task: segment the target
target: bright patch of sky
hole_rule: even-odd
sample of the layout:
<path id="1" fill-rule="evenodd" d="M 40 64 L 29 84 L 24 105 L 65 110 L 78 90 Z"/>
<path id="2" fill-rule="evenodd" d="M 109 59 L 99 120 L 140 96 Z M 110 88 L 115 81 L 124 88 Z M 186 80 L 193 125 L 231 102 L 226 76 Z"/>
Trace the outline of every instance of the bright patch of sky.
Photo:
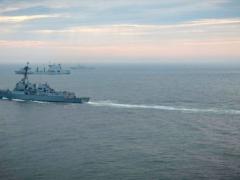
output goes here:
<path id="1" fill-rule="evenodd" d="M 236 61 L 240 58 L 240 1 L 236 0 L 162 0 L 61 0 L 0 0 L 0 63 L 10 62 L 24 62 L 27 60 L 35 62 L 42 61 L 49 62 L 54 60 L 60 62 L 81 62 L 85 63 L 94 62 L 184 62 L 196 62 L 203 61 L 207 62 Z"/>

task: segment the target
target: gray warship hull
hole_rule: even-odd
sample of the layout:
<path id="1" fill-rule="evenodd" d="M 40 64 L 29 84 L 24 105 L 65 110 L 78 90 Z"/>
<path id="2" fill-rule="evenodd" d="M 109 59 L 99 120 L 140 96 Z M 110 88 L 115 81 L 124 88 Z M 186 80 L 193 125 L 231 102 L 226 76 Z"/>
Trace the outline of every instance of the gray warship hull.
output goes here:
<path id="1" fill-rule="evenodd" d="M 59 95 L 53 96 L 55 95 L 50 96 L 42 95 L 31 95 L 25 94 L 22 92 L 6 90 L 0 90 L 0 97 L 1 99 L 4 98 L 11 100 L 13 99 L 17 99 L 27 101 L 36 101 L 49 102 L 53 102 L 70 103 L 84 103 L 88 102 L 90 98 L 86 97 L 81 97 L 67 98 L 63 96 L 57 96 Z"/>

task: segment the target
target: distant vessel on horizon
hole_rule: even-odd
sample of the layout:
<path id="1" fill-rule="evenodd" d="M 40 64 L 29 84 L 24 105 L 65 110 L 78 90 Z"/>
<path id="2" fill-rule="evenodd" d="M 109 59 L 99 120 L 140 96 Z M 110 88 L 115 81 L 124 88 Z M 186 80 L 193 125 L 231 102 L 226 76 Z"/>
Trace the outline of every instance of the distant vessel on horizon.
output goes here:
<path id="1" fill-rule="evenodd" d="M 82 65 L 77 65 L 75 66 L 71 66 L 70 69 L 75 70 L 91 70 L 96 68 Z"/>
<path id="2" fill-rule="evenodd" d="M 24 74 L 25 72 L 24 66 L 23 68 L 19 69 L 20 70 L 15 70 L 15 74 Z M 34 73 L 31 69 L 30 66 L 27 73 L 29 74 L 33 74 Z"/>
<path id="3" fill-rule="evenodd" d="M 35 74 L 52 75 L 67 75 L 71 74 L 71 71 L 70 70 L 62 69 L 62 68 L 61 64 L 50 64 L 49 66 L 48 64 L 48 69 L 47 69 L 44 67 L 43 69 L 39 69 L 38 65 L 36 69 L 34 70 L 36 71 L 32 71 L 30 67 L 29 68 L 28 74 Z M 25 72 L 24 68 L 19 69 L 21 70 L 16 70 L 15 73 L 18 74 L 24 74 Z"/>
<path id="4" fill-rule="evenodd" d="M 81 103 L 88 102 L 90 98 L 88 97 L 76 97 L 75 93 L 66 91 L 56 91 L 50 87 L 47 83 L 39 83 L 41 84 L 30 83 L 28 79 L 29 70 L 28 63 L 27 64 L 23 69 L 24 71 L 24 77 L 18 82 L 13 90 L 8 90 L 10 89 L 4 90 L 0 90 L 0 97 L 1 99 L 5 98 L 10 100 L 15 99 L 30 101 L 36 101 L 53 102 L 74 103 Z"/>

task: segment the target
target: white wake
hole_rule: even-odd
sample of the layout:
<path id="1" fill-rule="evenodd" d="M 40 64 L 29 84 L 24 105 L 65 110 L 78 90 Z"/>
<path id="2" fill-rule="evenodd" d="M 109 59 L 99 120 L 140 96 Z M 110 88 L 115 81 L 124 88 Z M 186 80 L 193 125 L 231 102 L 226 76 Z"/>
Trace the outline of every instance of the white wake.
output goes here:
<path id="1" fill-rule="evenodd" d="M 49 102 L 43 101 L 31 101 L 33 100 L 29 101 L 20 99 L 11 99 L 12 101 L 19 102 L 32 102 L 42 104 L 50 103 Z M 2 100 L 10 100 L 8 98 L 2 97 Z"/>
<path id="2" fill-rule="evenodd" d="M 101 106 L 118 108 L 137 109 L 151 109 L 167 111 L 179 111 L 189 113 L 206 113 L 225 114 L 240 114 L 240 110 L 227 109 L 209 108 L 204 109 L 198 108 L 179 107 L 158 105 L 148 105 L 138 104 L 140 105 L 134 104 L 126 104 L 116 103 L 109 101 L 98 101 L 94 102 L 88 102 L 88 104 L 95 106 Z"/>
<path id="3" fill-rule="evenodd" d="M 42 104 L 47 104 L 51 102 L 41 101 L 30 101 L 32 102 Z"/>
<path id="4" fill-rule="evenodd" d="M 25 100 L 19 99 L 12 99 L 12 101 L 21 102 L 25 102 Z"/>

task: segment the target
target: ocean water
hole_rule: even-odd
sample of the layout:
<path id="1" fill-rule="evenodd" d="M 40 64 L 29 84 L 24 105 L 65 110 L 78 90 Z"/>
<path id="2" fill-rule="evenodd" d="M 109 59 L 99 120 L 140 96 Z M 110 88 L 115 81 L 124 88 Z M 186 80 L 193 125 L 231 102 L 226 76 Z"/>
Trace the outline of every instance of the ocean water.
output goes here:
<path id="1" fill-rule="evenodd" d="M 192 179 L 240 179 L 240 67 L 174 66 L 149 65 L 145 66 L 123 65 L 96 66 L 96 70 L 73 70 L 71 75 L 54 76 L 34 75 L 30 76 L 30 80 L 36 82 L 48 82 L 53 88 L 61 90 L 70 90 L 76 92 L 78 96 L 89 96 L 92 100 L 87 104 L 74 104 L 33 102 L 0 100 L 0 179 L 26 180 L 37 179 L 49 180 L 82 179 L 117 179 Z M 22 77 L 14 74 L 13 70 L 21 67 L 0 65 L 0 89 L 13 88 L 15 83 Z"/>

